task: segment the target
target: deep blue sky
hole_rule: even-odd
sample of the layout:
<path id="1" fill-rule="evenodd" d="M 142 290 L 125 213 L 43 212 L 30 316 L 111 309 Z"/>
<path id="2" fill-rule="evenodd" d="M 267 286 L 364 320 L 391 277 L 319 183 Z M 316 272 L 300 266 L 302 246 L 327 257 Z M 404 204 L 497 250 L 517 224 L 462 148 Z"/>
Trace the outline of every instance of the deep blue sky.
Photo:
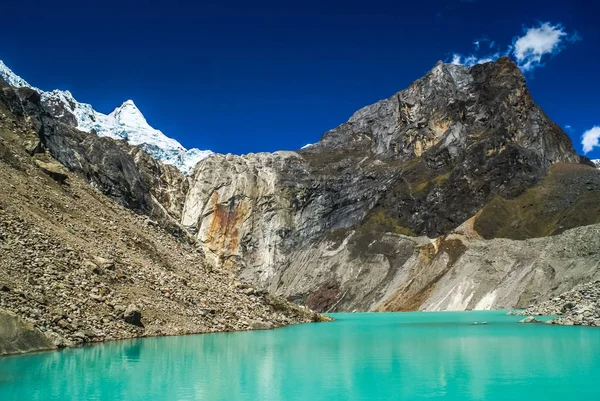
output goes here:
<path id="1" fill-rule="evenodd" d="M 126 99 L 133 99 L 151 124 L 185 145 L 225 153 L 242 153 L 296 148 L 319 139 L 324 132 L 346 121 L 355 110 L 400 91 L 433 67 L 438 60 L 449 60 L 453 52 L 472 53 L 474 40 L 486 36 L 505 49 L 524 29 L 540 22 L 561 23 L 568 33 L 577 32 L 582 40 L 567 44 L 561 53 L 543 58 L 546 65 L 526 74 L 534 98 L 557 123 L 569 126 L 576 149 L 581 150 L 580 135 L 600 122 L 600 30 L 598 6 L 591 1 L 459 0 L 403 2 L 397 1 L 284 2 L 183 1 L 97 1 L 95 7 L 80 1 L 59 1 L 4 0 L 2 6 L 0 59 L 32 84 L 46 90 L 57 88 L 70 90 L 78 100 L 92 104 L 97 110 L 107 113 Z M 598 147 L 587 156 L 600 158 Z"/>

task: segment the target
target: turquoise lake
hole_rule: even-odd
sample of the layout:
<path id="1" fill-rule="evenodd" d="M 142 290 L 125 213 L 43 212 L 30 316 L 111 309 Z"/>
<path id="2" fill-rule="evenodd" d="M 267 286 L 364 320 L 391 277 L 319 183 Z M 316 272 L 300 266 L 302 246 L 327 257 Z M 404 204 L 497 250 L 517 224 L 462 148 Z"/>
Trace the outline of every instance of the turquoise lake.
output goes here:
<path id="1" fill-rule="evenodd" d="M 300 325 L 270 331 L 231 333 L 143 339 L 110 343 L 77 349 L 0 358 L 0 401 L 58 400 L 145 400 L 291 400 L 487 400 L 600 400 L 600 329 L 585 327 L 562 327 L 539 324 L 517 324 L 519 318 L 496 312 L 398 313 L 333 314 L 335 322 Z M 471 325 L 475 321 L 487 321 L 489 325 Z"/>

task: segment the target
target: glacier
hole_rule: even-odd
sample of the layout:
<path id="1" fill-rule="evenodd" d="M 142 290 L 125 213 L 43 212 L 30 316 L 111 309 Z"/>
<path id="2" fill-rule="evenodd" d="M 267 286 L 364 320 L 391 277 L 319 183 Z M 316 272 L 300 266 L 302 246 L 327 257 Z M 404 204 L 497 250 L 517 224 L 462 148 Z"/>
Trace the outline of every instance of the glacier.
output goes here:
<path id="1" fill-rule="evenodd" d="M 78 102 L 69 91 L 63 90 L 44 91 L 31 85 L 15 73 L 0 59 L 0 75 L 6 82 L 15 87 L 28 87 L 40 93 L 42 101 L 48 110 L 52 110 L 57 118 L 70 123 L 82 131 L 119 140 L 125 140 L 128 144 L 139 147 L 160 162 L 177 167 L 183 174 L 188 175 L 199 161 L 214 153 L 209 150 L 202 150 L 195 148 L 187 149 L 174 139 L 169 137 L 159 130 L 150 126 L 141 112 L 132 100 L 127 100 L 109 114 L 104 114 L 95 110 L 90 104 Z"/>

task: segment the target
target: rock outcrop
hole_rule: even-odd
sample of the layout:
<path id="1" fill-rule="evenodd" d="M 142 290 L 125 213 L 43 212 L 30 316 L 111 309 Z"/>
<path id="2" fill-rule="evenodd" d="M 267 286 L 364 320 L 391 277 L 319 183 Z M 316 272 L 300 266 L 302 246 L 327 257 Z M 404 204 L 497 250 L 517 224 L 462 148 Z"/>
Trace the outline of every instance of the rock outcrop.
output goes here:
<path id="1" fill-rule="evenodd" d="M 532 316 L 529 316 L 519 321 L 519 323 L 540 323 L 542 322 L 536 319 Z"/>
<path id="2" fill-rule="evenodd" d="M 32 325 L 25 322 L 14 313 L 0 309 L 0 356 L 14 354 L 48 350 L 56 348 L 48 338 L 42 333 L 36 330 Z"/>
<path id="3" fill-rule="evenodd" d="M 330 239 L 292 253 L 288 262 L 267 286 L 267 290 L 272 291 L 314 309 L 325 311 L 377 310 L 381 311 L 499 309 L 523 308 L 538 300 L 566 291 L 581 282 L 600 278 L 600 224 L 572 229 L 558 235 L 520 241 L 500 238 L 487 240 L 461 229 L 441 238 L 414 237 L 388 232 L 374 232 L 361 228 L 340 233 L 338 238 Z M 241 275 L 252 281 L 253 276 L 247 277 L 248 271 L 242 270 Z"/>
<path id="4" fill-rule="evenodd" d="M 27 87 L 15 89 L 0 81 L 0 102 L 7 112 L 6 119 L 15 118 L 15 124 L 22 124 L 27 134 L 27 141 L 34 144 L 32 153 L 39 153 L 45 150 L 57 161 L 69 170 L 85 178 L 91 185 L 129 209 L 148 215 L 152 219 L 157 221 L 177 235 L 184 235 L 178 223 L 179 216 L 184 195 L 187 190 L 187 181 L 181 172 L 172 166 L 164 165 L 149 156 L 138 148 L 127 145 L 124 141 L 119 141 L 82 132 L 48 113 L 38 92 Z"/>

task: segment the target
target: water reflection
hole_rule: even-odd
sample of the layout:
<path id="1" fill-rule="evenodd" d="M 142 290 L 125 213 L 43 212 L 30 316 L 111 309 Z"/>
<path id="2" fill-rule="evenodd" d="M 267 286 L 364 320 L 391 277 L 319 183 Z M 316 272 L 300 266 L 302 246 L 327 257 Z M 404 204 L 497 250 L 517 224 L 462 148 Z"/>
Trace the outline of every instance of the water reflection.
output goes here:
<path id="1" fill-rule="evenodd" d="M 600 395 L 594 384 L 600 369 L 600 329 L 515 324 L 517 319 L 497 312 L 472 313 L 380 314 L 339 315 L 339 320 L 331 324 L 310 324 L 271 331 L 135 340 L 66 351 L 0 359 L 0 400 L 348 400 L 403 400 L 436 399 L 461 400 L 517 400 L 578 399 L 578 393 L 598 400 Z M 472 326 L 474 320 L 491 322 L 486 326 Z"/>

